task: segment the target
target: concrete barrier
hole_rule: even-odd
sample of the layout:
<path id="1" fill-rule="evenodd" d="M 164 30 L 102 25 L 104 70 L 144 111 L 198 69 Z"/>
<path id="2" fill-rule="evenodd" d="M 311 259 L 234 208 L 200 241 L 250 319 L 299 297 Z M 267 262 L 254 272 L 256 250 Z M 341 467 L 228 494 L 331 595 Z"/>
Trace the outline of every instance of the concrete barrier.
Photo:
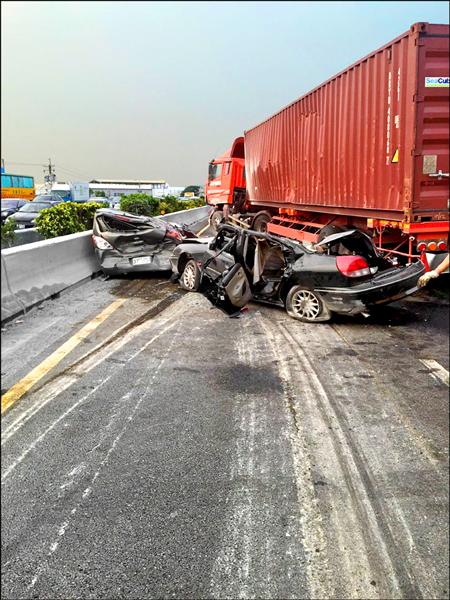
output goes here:
<path id="1" fill-rule="evenodd" d="M 2 250 L 2 284 L 4 279 L 7 283 L 6 290 L 2 289 L 2 298 L 1 317 L 2 321 L 17 314 L 79 282 L 95 273 L 99 268 L 93 249 L 91 238 L 92 232 L 88 231 L 32 243 L 14 248 Z"/>
<path id="2" fill-rule="evenodd" d="M 185 224 L 187 225 L 194 226 L 199 224 L 204 221 L 206 222 L 209 214 L 210 208 L 209 206 L 204 206 L 193 209 L 166 214 L 159 217 L 163 220 L 181 225 Z"/>
<path id="3" fill-rule="evenodd" d="M 8 320 L 46 299 L 91 276 L 100 270 L 91 240 L 92 230 L 31 243 L 22 246 L 1 250 L 1 273 L 1 321 Z M 189 225 L 193 227 L 207 221 L 209 207 L 202 207 L 165 215 L 159 218 L 169 222 Z"/>

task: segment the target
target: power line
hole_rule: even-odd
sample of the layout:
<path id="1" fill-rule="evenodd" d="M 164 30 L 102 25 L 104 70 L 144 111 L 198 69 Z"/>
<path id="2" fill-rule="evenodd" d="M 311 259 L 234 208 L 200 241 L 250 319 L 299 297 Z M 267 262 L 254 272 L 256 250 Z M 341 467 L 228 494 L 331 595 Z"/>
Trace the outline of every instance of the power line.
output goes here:
<path id="1" fill-rule="evenodd" d="M 81 178 L 86 178 L 85 175 L 80 172 L 70 169 L 58 164 L 59 165 L 52 165 L 53 169 L 57 168 L 63 171 Z M 31 163 L 11 161 L 7 160 L 8 164 L 20 166 L 27 166 L 44 167 L 44 168 L 49 166 L 45 163 Z"/>
<path id="2" fill-rule="evenodd" d="M 81 178 L 86 179 L 85 175 L 79 172 L 67 168 L 62 166 L 58 163 L 58 169 L 65 172 L 69 174 L 71 174 Z"/>
<path id="3" fill-rule="evenodd" d="M 33 166 L 44 167 L 47 165 L 40 163 L 26 163 L 10 161 L 8 159 L 8 164 L 23 166 Z"/>

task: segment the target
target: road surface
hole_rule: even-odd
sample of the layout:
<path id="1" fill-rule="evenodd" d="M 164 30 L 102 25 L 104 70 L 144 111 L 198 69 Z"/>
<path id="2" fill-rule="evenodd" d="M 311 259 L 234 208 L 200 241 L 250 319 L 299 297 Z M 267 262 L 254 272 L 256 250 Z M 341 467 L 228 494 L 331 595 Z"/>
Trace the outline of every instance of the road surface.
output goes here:
<path id="1" fill-rule="evenodd" d="M 383 309 L 372 318 L 335 318 L 331 324 L 306 325 L 292 320 L 280 309 L 253 304 L 240 319 L 230 319 L 198 294 L 186 293 L 163 277 L 94 279 L 3 327 L 2 387 L 14 400 L 2 420 L 2 598 L 447 598 L 448 590 L 448 301 L 424 294 Z"/>

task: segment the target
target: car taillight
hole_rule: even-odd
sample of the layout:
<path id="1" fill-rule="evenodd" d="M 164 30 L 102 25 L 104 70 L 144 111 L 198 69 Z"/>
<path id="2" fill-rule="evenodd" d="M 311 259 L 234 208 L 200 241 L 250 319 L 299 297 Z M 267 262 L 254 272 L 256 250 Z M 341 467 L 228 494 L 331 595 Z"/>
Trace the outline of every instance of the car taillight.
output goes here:
<path id="1" fill-rule="evenodd" d="M 166 232 L 166 236 L 171 238 L 180 241 L 182 240 L 182 236 L 177 230 L 173 229 L 167 229 Z"/>
<path id="2" fill-rule="evenodd" d="M 445 241 L 440 241 L 437 246 L 438 250 L 441 251 L 445 251 L 447 249 L 447 245 Z"/>
<path id="3" fill-rule="evenodd" d="M 435 251 L 437 249 L 437 245 L 436 242 L 432 241 L 434 242 L 429 242 L 427 246 L 427 249 L 431 251 Z"/>
<path id="4" fill-rule="evenodd" d="M 425 242 L 419 242 L 417 246 L 417 250 L 418 252 L 422 252 L 426 250 L 427 246 Z"/>
<path id="5" fill-rule="evenodd" d="M 349 277 L 359 277 L 366 276 L 371 274 L 371 270 L 366 260 L 360 256 L 356 256 L 345 255 L 341 256 L 336 256 L 336 265 L 338 269 L 344 276 Z"/>
<path id="6" fill-rule="evenodd" d="M 92 234 L 92 239 L 95 246 L 97 248 L 102 250 L 113 249 L 113 246 L 103 238 L 99 236 L 93 235 Z"/>

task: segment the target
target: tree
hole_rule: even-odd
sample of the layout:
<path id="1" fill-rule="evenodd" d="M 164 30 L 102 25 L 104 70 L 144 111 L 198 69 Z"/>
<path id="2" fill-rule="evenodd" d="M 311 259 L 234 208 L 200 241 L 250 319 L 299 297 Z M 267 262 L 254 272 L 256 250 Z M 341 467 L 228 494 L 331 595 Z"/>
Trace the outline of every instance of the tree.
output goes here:
<path id="1" fill-rule="evenodd" d="M 123 211 L 138 215 L 153 216 L 159 214 L 159 210 L 160 202 L 158 198 L 155 198 L 144 193 L 136 193 L 128 195 L 121 195 L 120 208 Z"/>

